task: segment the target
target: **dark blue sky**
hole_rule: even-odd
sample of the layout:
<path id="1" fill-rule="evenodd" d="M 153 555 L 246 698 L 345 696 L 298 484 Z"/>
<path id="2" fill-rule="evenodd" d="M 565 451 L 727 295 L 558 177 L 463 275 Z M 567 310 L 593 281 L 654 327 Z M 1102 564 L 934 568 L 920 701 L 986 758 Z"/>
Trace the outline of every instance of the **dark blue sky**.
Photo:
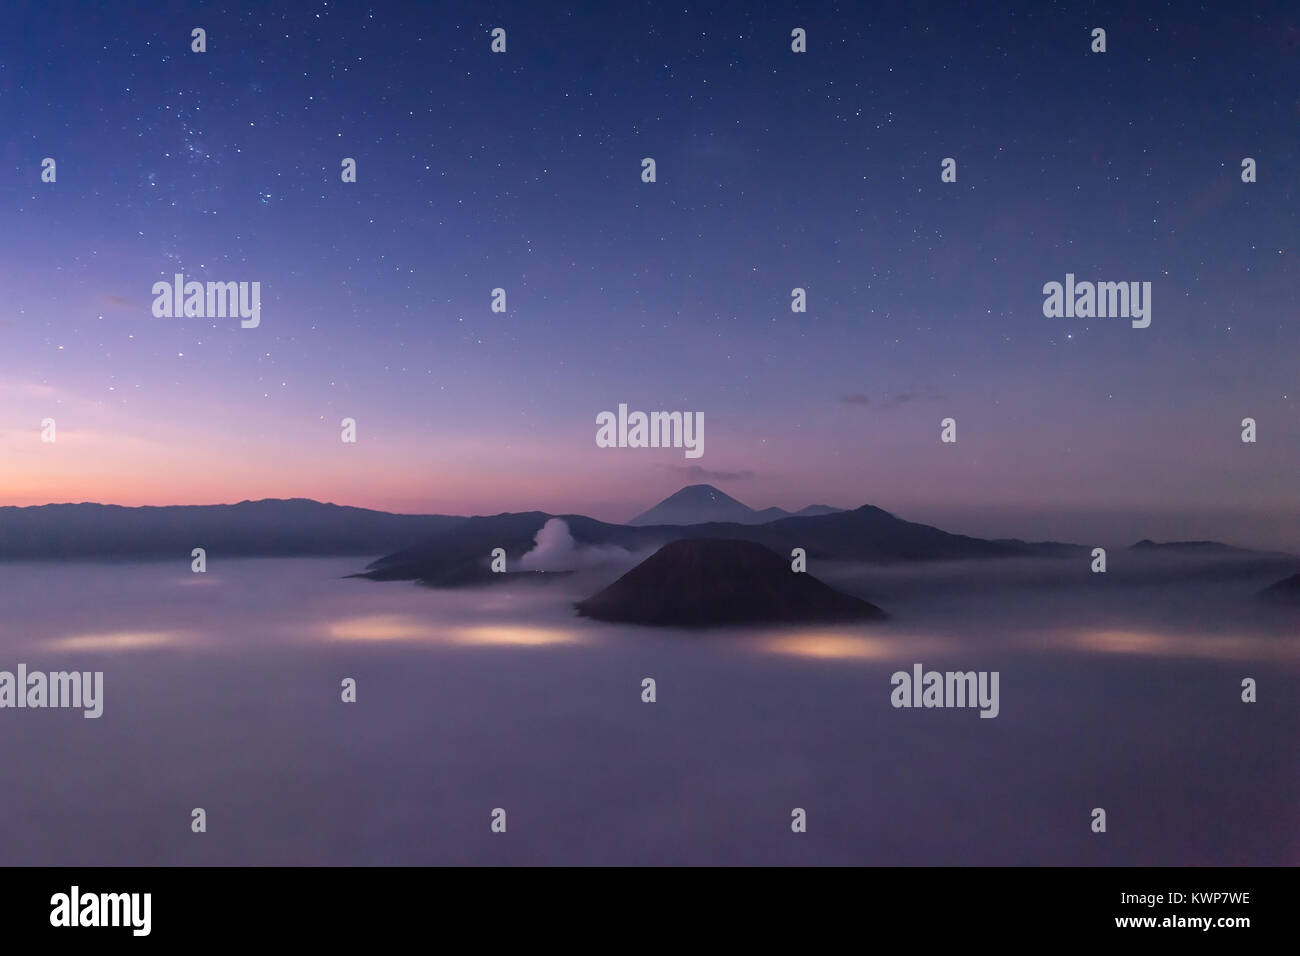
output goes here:
<path id="1" fill-rule="evenodd" d="M 538 508 L 625 519 L 689 481 L 711 481 L 754 506 L 869 503 L 961 530 L 1040 537 L 1214 536 L 1279 544 L 1300 530 L 1297 278 L 1300 9 L 1293 4 L 1144 4 L 1138 13 L 1085 4 L 1032 4 L 1018 13 L 957 4 L 275 4 L 262 9 L 199 3 L 159 10 L 19 4 L 0 40 L 0 286 L 1 505 L 84 500 L 163 504 L 300 496 L 389 509 L 465 513 Z M 595 415 L 618 407 L 703 412 L 706 452 L 595 447 Z M 198 281 L 260 281 L 262 321 L 153 317 L 151 285 L 178 272 Z M 1152 282 L 1152 320 L 1044 318 L 1042 286 L 1069 273 L 1081 280 Z M 938 442 L 943 417 L 957 419 L 957 444 Z M 339 441 L 341 418 L 357 419 L 357 444 Z M 792 28 L 807 29 L 808 53 L 790 52 Z M 1258 443 L 1239 441 L 1245 416 L 1258 420 Z M 808 312 L 790 312 L 792 288 L 807 289 Z M 43 418 L 58 420 L 58 442 L 39 441 Z M 1090 53 L 1092 28 L 1107 30 L 1107 53 Z M 340 182 L 342 158 L 357 159 L 357 183 Z M 507 30 L 507 53 L 491 54 L 489 32 Z M 190 52 L 192 28 L 207 30 L 207 53 Z M 957 183 L 939 181 L 944 157 L 957 159 Z M 1245 156 L 1258 161 L 1258 183 L 1240 181 Z M 42 158 L 57 160 L 57 182 L 40 182 Z M 645 156 L 657 160 L 657 183 L 640 182 Z M 489 311 L 495 287 L 507 292 L 507 313 Z"/>

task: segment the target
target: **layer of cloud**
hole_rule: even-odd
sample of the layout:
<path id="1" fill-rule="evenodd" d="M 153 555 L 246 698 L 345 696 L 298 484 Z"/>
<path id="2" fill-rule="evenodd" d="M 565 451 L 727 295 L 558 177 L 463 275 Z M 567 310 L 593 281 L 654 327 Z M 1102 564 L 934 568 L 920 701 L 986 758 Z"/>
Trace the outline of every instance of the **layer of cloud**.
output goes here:
<path id="1" fill-rule="evenodd" d="M 913 402 L 924 401 L 936 401 L 945 400 L 948 396 L 932 389 L 898 392 L 885 396 L 875 403 L 867 394 L 856 393 L 843 396 L 839 401 L 843 404 L 862 406 L 872 406 L 887 410 L 891 410 Z"/>
<path id="2" fill-rule="evenodd" d="M 130 299 L 114 294 L 107 294 L 103 296 L 104 304 L 111 307 L 151 313 L 151 310 L 143 305 Z"/>
<path id="3" fill-rule="evenodd" d="M 693 482 L 748 480 L 754 478 L 756 473 L 750 470 L 731 471 L 707 469 L 697 465 L 664 465 L 663 468 L 681 479 Z"/>

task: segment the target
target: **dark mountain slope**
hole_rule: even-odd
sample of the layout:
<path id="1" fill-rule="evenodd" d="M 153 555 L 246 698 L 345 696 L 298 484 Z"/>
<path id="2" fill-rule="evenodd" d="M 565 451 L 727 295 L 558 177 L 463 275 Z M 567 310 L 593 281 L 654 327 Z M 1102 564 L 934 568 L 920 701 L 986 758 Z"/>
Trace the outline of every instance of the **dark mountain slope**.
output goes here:
<path id="1" fill-rule="evenodd" d="M 1300 608 L 1300 573 L 1297 573 L 1274 583 L 1260 592 L 1258 596 L 1271 603 L 1292 605 Z"/>
<path id="2" fill-rule="evenodd" d="M 811 575 L 792 571 L 789 561 L 756 542 L 719 539 L 698 539 L 673 541 L 594 596 L 574 605 L 582 615 L 602 620 L 677 627 L 700 627 L 745 623 L 753 624 L 884 619 L 886 615 L 876 605 L 833 589 Z"/>
<path id="3" fill-rule="evenodd" d="M 805 549 L 811 559 L 879 562 L 945 560 L 1055 554 L 1078 548 L 1068 545 L 1037 545 L 1016 541 L 991 541 L 948 533 L 929 526 L 903 521 L 875 507 L 865 506 L 856 510 L 809 517 L 790 517 L 760 525 L 729 523 L 637 527 L 609 524 L 579 515 L 553 516 L 539 512 L 471 518 L 429 540 L 373 562 L 362 576 L 380 580 L 416 580 L 437 585 L 490 577 L 489 557 L 493 548 L 505 548 L 509 568 L 533 548 L 535 535 L 550 517 L 562 517 L 578 545 L 616 546 L 632 551 L 646 550 L 672 541 L 710 538 L 753 541 L 787 557 L 795 546 Z"/>
<path id="4" fill-rule="evenodd" d="M 0 560 L 115 558 L 185 558 L 195 546 L 205 548 L 210 558 L 220 556 L 372 555 L 385 553 L 417 541 L 429 541 L 466 519 L 434 515 L 401 515 L 322 503 L 306 499 L 268 499 L 228 505 L 129 507 L 88 503 L 0 508 Z"/>
<path id="5" fill-rule="evenodd" d="M 772 507 L 760 510 L 753 509 L 711 485 L 698 484 L 685 487 L 627 523 L 631 526 L 686 525 L 711 523 L 760 524 L 792 516 L 808 516 L 834 513 L 840 510 L 824 505 L 808 506 L 794 515 L 782 508 Z"/>

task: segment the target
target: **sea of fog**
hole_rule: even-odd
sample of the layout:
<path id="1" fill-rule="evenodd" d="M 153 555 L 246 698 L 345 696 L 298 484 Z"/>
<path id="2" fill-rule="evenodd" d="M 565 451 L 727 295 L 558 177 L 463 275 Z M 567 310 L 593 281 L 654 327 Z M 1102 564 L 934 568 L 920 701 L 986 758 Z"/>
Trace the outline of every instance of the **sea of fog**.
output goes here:
<path id="1" fill-rule="evenodd" d="M 451 592 L 347 578 L 364 560 L 278 559 L 212 562 L 204 575 L 185 564 L 0 564 L 0 669 L 103 671 L 103 716 L 86 720 L 78 710 L 0 709 L 0 860 L 7 864 L 1082 864 L 1087 865 L 1300 864 L 1300 612 L 1257 604 L 1251 595 L 1276 577 L 1239 564 L 1166 558 L 1081 574 L 1076 561 L 993 562 L 900 568 L 811 568 L 830 583 L 870 598 L 893 615 L 884 625 L 690 633 L 601 624 L 575 617 L 570 605 L 609 581 L 595 571 Z M 894 709 L 890 675 L 918 663 L 927 669 L 999 671 L 999 716 L 982 720 L 976 709 Z M 1258 703 L 1241 702 L 1242 678 L 1256 679 Z M 792 809 L 806 810 L 807 833 L 791 832 Z M 1106 809 L 1107 832 L 1091 832 L 1093 808 Z M 205 809 L 207 832 L 191 832 L 191 810 Z M 356 679 L 357 702 L 341 701 L 343 679 Z M 493 809 L 506 810 L 506 833 L 491 832 Z M 656 680 L 656 703 L 641 701 L 644 677 Z"/>

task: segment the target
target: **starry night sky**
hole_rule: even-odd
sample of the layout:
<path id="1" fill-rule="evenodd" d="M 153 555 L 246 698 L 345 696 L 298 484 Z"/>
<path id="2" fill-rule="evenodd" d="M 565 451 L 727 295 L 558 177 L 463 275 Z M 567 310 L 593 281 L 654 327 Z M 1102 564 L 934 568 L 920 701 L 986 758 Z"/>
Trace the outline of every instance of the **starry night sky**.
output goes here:
<path id="1" fill-rule="evenodd" d="M 869 504 L 967 533 L 1046 538 L 1216 537 L 1246 544 L 1300 545 L 1300 340 L 1297 191 L 1300 174 L 1300 8 L 1293 4 L 1142 4 L 1140 13 L 1070 2 L 997 13 L 980 4 L 619 3 L 171 5 L 164 13 L 120 6 L 18 4 L 0 36 L 0 504 L 87 500 L 128 504 L 206 503 L 297 496 L 390 510 L 468 514 L 537 509 L 624 520 L 685 484 L 708 480 L 754 507 Z M 178 272 L 197 280 L 261 282 L 261 327 L 241 330 L 238 319 L 153 318 L 151 285 Z M 595 447 L 595 415 L 618 407 L 704 412 L 706 453 Z M 1135 330 L 1126 319 L 1045 319 L 1042 285 L 1076 279 L 1152 282 L 1152 326 Z M 939 443 L 940 421 L 957 419 L 957 444 Z M 340 442 L 341 418 L 357 419 L 358 443 Z M 957 184 L 940 183 L 942 158 L 957 159 Z M 808 53 L 790 52 L 792 28 L 807 29 Z M 1240 442 L 1245 416 L 1258 420 L 1258 444 Z M 1241 183 L 1244 156 L 1258 160 L 1258 183 Z M 1107 53 L 1090 52 L 1092 28 L 1107 29 Z M 340 181 L 342 158 L 357 159 L 358 182 Z M 791 313 L 792 288 L 807 289 L 807 313 Z M 207 30 L 207 53 L 190 52 L 192 28 Z M 508 313 L 490 311 L 492 288 L 506 289 Z M 658 182 L 641 182 L 641 158 L 656 159 Z M 57 443 L 40 442 L 44 417 L 57 419 Z M 39 181 L 45 156 L 57 160 L 57 183 Z M 496 26 L 507 30 L 507 53 L 489 51 Z"/>

